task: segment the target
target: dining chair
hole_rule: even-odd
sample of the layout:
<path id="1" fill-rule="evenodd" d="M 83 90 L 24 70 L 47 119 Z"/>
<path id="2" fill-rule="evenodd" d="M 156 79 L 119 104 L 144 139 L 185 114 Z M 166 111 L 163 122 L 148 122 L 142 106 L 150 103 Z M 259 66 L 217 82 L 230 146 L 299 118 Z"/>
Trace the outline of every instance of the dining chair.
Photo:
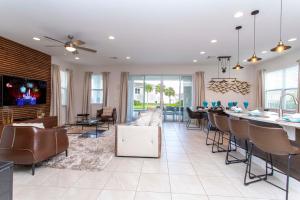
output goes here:
<path id="1" fill-rule="evenodd" d="M 260 126 L 252 124 L 249 124 L 249 138 L 251 142 L 251 147 L 249 152 L 246 170 L 245 172 L 244 183 L 246 185 L 261 181 L 265 181 L 278 188 L 279 188 L 286 192 L 285 199 L 288 200 L 289 194 L 289 184 L 291 161 L 292 157 L 300 154 L 300 148 L 291 144 L 291 142 L 289 141 L 287 133 L 281 128 Z M 251 165 L 253 150 L 254 146 L 261 150 L 261 151 L 265 152 L 266 156 L 266 171 L 264 176 L 254 176 L 255 180 L 249 181 L 247 183 L 247 175 L 253 174 L 251 171 Z M 286 172 L 281 171 L 273 168 L 273 164 L 268 161 L 269 154 L 273 155 L 282 156 L 287 156 L 287 167 Z M 273 183 L 268 180 L 268 176 L 273 175 L 273 173 L 268 173 L 268 164 L 271 164 L 271 169 L 280 173 L 286 175 L 286 183 L 285 188 L 279 186 Z"/>
<path id="2" fill-rule="evenodd" d="M 248 154 L 248 145 L 249 135 L 248 137 L 249 124 L 248 120 L 239 119 L 233 118 L 229 118 L 229 130 L 230 128 L 229 135 L 228 149 L 226 156 L 225 162 L 227 165 L 230 164 L 236 163 L 247 162 Z M 245 148 L 245 159 L 241 159 L 231 154 L 230 153 L 232 143 L 232 139 L 234 139 L 234 143 L 236 148 L 236 138 L 239 139 L 244 142 Z M 234 158 L 230 160 L 229 157 Z"/>
<path id="3" fill-rule="evenodd" d="M 221 145 L 223 144 L 223 140 L 225 139 L 229 141 L 230 130 L 229 128 L 228 119 L 229 117 L 227 115 L 223 114 L 213 114 L 214 118 L 215 124 L 218 130 L 218 131 L 215 132 L 213 141 L 212 146 L 212 153 L 223 152 L 227 152 L 228 150 L 219 145 Z M 218 139 L 216 143 L 216 136 L 218 133 Z M 236 151 L 236 147 L 234 150 L 230 149 L 230 151 Z M 216 152 L 215 150 L 215 145 L 217 148 Z M 228 136 L 228 137 L 224 137 L 227 136 Z"/>

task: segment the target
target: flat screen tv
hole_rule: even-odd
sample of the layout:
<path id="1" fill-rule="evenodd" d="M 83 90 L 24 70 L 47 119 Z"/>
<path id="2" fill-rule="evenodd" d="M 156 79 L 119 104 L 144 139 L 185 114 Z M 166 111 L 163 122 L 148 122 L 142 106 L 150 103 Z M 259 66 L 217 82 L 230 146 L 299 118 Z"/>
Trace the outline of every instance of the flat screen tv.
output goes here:
<path id="1" fill-rule="evenodd" d="M 9 76 L 2 76 L 2 95 L 3 106 L 11 106 L 15 105 L 19 106 L 30 105 L 45 104 L 46 102 L 47 88 L 47 82 L 45 81 L 28 79 L 24 78 Z"/>

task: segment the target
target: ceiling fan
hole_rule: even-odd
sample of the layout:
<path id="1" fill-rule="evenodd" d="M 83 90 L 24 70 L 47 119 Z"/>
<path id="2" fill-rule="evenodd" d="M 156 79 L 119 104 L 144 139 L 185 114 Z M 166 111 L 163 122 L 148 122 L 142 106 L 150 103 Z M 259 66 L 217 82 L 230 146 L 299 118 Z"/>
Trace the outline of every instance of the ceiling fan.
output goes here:
<path id="1" fill-rule="evenodd" d="M 74 53 L 72 54 L 77 54 L 79 53 L 78 50 L 82 50 L 90 52 L 95 53 L 98 51 L 96 50 L 80 46 L 85 44 L 85 42 L 81 40 L 74 40 L 74 37 L 71 35 L 67 35 L 68 41 L 64 42 L 61 41 L 47 36 L 45 36 L 43 37 L 49 40 L 54 41 L 61 44 L 62 45 L 57 46 L 53 45 L 47 45 L 47 47 L 63 47 L 68 51 Z"/>

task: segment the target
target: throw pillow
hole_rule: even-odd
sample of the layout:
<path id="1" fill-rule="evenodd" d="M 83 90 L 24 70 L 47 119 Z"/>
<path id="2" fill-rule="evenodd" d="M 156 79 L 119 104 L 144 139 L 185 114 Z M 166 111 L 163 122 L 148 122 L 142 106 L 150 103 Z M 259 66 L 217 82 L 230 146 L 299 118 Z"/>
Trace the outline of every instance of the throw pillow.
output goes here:
<path id="1" fill-rule="evenodd" d="M 105 107 L 104 109 L 103 107 L 103 111 L 102 116 L 112 116 L 113 108 L 109 107 Z"/>
<path id="2" fill-rule="evenodd" d="M 22 126 L 37 127 L 35 128 L 45 129 L 44 124 L 42 123 L 13 123 L 12 125 L 17 127 Z"/>

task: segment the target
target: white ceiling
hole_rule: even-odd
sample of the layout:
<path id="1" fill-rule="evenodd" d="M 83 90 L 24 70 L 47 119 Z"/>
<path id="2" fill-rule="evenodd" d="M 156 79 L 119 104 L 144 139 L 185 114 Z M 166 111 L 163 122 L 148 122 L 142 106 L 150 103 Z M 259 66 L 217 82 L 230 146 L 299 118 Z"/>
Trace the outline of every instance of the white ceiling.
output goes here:
<path id="1" fill-rule="evenodd" d="M 103 66 L 142 65 L 176 65 L 205 64 L 216 62 L 214 58 L 207 61 L 206 56 L 232 55 L 235 64 L 236 54 L 236 32 L 233 28 L 237 25 L 242 25 L 241 36 L 241 60 L 251 56 L 253 43 L 253 19 L 249 12 L 255 9 L 259 9 L 260 13 L 257 17 L 257 55 L 266 59 L 279 55 L 271 52 L 262 55 L 261 51 L 268 50 L 278 42 L 279 32 L 279 22 L 280 0 L 274 0 L 97 0 L 25 0 L 0 0 L 0 35 L 51 55 L 60 57 L 66 61 L 81 64 Z M 300 17 L 300 0 L 284 0 L 283 37 L 284 41 L 296 36 L 299 40 L 289 44 L 295 49 L 300 49 L 300 28 L 297 21 Z M 86 53 L 80 52 L 80 60 L 75 60 L 72 54 L 65 56 L 63 48 L 49 48 L 44 45 L 56 44 L 43 39 L 37 42 L 31 39 L 35 36 L 41 37 L 46 35 L 63 41 L 68 33 L 86 42 L 86 46 L 98 50 L 97 54 Z M 238 11 L 244 12 L 244 17 L 236 19 L 232 16 Z M 116 36 L 116 40 L 107 40 L 108 35 Z M 211 39 L 217 39 L 219 43 L 213 44 L 209 43 Z M 208 52 L 204 56 L 200 56 L 200 51 Z M 200 61 L 196 64 L 191 62 L 194 58 Z M 113 60 L 108 57 L 118 56 L 118 60 Z M 125 56 L 130 56 L 132 60 L 126 60 Z"/>

